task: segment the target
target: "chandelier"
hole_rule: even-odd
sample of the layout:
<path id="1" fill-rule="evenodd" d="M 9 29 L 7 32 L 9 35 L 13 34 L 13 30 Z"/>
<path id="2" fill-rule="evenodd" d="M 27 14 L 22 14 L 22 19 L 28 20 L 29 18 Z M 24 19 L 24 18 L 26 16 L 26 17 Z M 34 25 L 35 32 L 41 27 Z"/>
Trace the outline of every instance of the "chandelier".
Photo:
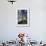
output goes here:
<path id="1" fill-rule="evenodd" d="M 8 0 L 8 2 L 11 2 L 12 4 L 17 1 L 15 0 Z"/>

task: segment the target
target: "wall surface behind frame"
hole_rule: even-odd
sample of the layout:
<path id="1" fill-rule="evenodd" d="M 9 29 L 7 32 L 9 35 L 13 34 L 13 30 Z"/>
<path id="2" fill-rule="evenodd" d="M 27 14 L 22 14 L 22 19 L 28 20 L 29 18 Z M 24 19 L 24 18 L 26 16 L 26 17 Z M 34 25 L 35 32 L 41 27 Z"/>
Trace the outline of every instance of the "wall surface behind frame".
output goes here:
<path id="1" fill-rule="evenodd" d="M 12 7 L 11 3 L 8 3 L 7 0 L 0 0 L 0 41 L 3 40 L 15 40 L 15 39 L 17 36 L 18 32 L 25 32 L 31 35 L 30 37 L 34 40 L 40 41 L 41 40 L 46 40 L 46 12 L 45 14 L 46 11 L 45 6 L 46 8 L 45 4 L 45 0 L 44 1 L 42 0 L 17 0 L 16 4 L 15 2 L 13 6 Z M 31 11 L 30 15 L 31 13 L 30 18 L 30 27 L 16 27 L 16 9 L 18 8 L 30 8 L 30 13 Z"/>

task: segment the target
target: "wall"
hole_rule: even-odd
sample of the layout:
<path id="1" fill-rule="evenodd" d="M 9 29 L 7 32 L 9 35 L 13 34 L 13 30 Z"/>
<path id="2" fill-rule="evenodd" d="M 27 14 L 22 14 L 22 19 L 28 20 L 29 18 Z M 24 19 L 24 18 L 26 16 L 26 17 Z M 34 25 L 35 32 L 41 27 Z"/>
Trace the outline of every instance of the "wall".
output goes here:
<path id="1" fill-rule="evenodd" d="M 15 39 L 17 36 L 18 32 L 25 32 L 31 35 L 30 37 L 34 40 L 40 41 L 41 40 L 46 40 L 46 35 L 45 37 L 46 33 L 46 15 L 45 10 L 46 12 L 45 5 L 45 0 L 44 1 L 42 0 L 17 0 L 16 4 L 15 2 L 13 6 L 10 2 L 7 2 L 7 0 L 0 0 L 0 40 L 12 40 L 10 39 L 14 40 L 15 40 Z M 19 8 L 30 8 L 30 27 L 16 27 L 16 9 Z"/>

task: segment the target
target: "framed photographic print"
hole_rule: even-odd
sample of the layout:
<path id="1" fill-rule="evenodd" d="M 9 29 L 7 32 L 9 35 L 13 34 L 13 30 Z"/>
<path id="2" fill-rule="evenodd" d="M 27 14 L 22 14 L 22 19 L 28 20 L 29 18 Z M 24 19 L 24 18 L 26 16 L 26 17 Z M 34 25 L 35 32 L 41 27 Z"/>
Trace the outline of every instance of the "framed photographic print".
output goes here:
<path id="1" fill-rule="evenodd" d="M 29 15 L 29 9 L 25 8 L 19 8 L 18 10 L 17 8 L 16 14 L 17 12 L 16 17 L 17 17 L 16 20 L 16 25 L 19 26 L 23 27 L 28 26 L 29 26 L 29 18 L 30 20 Z"/>

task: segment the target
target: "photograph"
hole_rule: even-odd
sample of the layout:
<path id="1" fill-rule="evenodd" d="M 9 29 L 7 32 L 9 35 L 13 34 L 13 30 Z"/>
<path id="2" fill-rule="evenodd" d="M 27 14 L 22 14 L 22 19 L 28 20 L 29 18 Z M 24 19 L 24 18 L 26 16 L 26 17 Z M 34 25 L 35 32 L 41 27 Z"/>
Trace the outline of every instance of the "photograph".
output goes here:
<path id="1" fill-rule="evenodd" d="M 27 10 L 18 10 L 18 24 L 27 24 Z"/>

